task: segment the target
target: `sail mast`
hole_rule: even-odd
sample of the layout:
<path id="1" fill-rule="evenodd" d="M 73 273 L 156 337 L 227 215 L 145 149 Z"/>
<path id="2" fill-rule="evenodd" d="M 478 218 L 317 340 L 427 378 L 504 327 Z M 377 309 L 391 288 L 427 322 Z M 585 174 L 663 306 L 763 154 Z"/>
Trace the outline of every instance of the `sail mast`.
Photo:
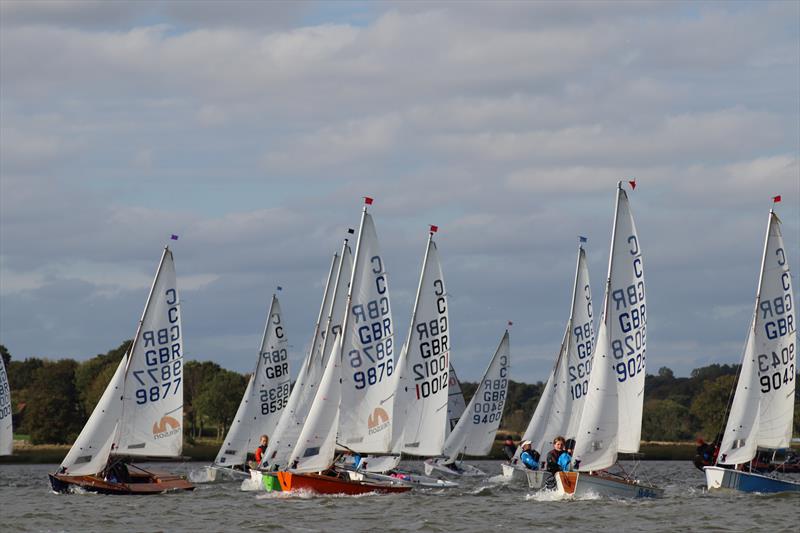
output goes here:
<path id="1" fill-rule="evenodd" d="M 305 360 L 303 367 L 306 371 L 310 366 L 314 355 L 323 315 L 328 304 L 328 298 L 330 284 L 337 269 L 337 258 L 341 264 L 341 257 L 335 252 L 332 258 L 328 276 L 326 280 L 323 297 L 312 337 L 312 342 Z"/>

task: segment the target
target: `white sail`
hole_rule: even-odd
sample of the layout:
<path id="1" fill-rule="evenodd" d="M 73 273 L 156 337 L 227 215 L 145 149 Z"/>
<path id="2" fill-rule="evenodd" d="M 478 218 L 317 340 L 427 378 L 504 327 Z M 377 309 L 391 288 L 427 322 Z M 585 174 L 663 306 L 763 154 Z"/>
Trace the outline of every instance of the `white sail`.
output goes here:
<path id="1" fill-rule="evenodd" d="M 337 429 L 339 425 L 341 392 L 341 362 L 339 357 L 333 356 L 328 359 L 326 367 L 307 418 L 296 444 L 293 449 L 289 459 L 289 467 L 292 471 L 301 472 L 312 472 L 324 470 L 330 467 L 334 459 L 336 444 Z M 341 337 L 337 335 L 334 340 L 338 348 L 335 353 L 341 353 Z"/>
<path id="2" fill-rule="evenodd" d="M 578 470 L 583 471 L 599 470 L 607 468 L 616 462 L 618 446 L 618 398 L 617 381 L 613 359 L 610 353 L 606 324 L 602 320 L 598 332 L 596 345 L 593 356 L 594 366 L 589 378 L 588 389 L 588 400 L 585 404 L 576 434 L 576 441 L 573 457 L 578 465 Z"/>
<path id="3" fill-rule="evenodd" d="M 588 391 L 588 382 L 591 369 L 591 356 L 595 341 L 594 334 L 592 303 L 586 254 L 583 248 L 579 246 L 569 317 L 556 362 L 543 390 L 542 395 L 526 430 L 523 436 L 523 441 L 530 440 L 534 449 L 543 452 L 556 436 L 575 437 L 585 398 Z M 517 449 L 516 458 L 521 453 L 521 449 Z"/>
<path id="4" fill-rule="evenodd" d="M 342 361 L 342 395 L 339 432 L 340 443 L 350 449 L 360 453 L 387 453 L 391 451 L 392 435 L 393 399 L 396 381 L 394 377 L 396 350 L 387 276 L 372 218 L 364 208 L 348 298 L 347 313 L 343 322 Z"/>
<path id="5" fill-rule="evenodd" d="M 447 298 L 436 244 L 431 231 L 427 244 L 409 332 L 397 370 L 399 381 L 394 405 L 395 417 L 394 429 L 399 435 L 399 452 L 417 456 L 437 456 L 441 454 L 445 439 L 448 397 L 448 375 L 450 348 L 450 339 L 448 323 Z"/>
<path id="6" fill-rule="evenodd" d="M 627 195 L 620 185 L 617 191 L 617 203 L 608 276 L 609 280 L 604 303 L 605 318 L 610 349 L 617 379 L 619 416 L 618 451 L 625 453 L 638 453 L 640 444 L 646 365 L 646 304 L 642 254 Z"/>
<path id="7" fill-rule="evenodd" d="M 2 357 L 0 357 L 0 455 L 11 455 L 13 447 L 12 407 L 10 392 L 10 387 L 6 371 Z"/>
<path id="8" fill-rule="evenodd" d="M 445 434 L 445 439 L 455 427 L 458 421 L 466 409 L 466 404 L 459 380 L 458 379 L 451 360 L 449 366 L 448 402 L 447 407 L 447 420 Z"/>
<path id="9" fill-rule="evenodd" d="M 780 219 L 770 210 L 753 319 L 749 329 L 741 370 L 719 454 L 719 463 L 731 465 L 750 461 L 755 455 L 758 447 L 774 449 L 788 447 L 791 439 L 794 408 L 796 361 L 796 327 L 791 277 L 782 237 Z"/>
<path id="10" fill-rule="evenodd" d="M 595 337 L 592 298 L 586 253 L 581 245 L 579 252 L 569 331 L 569 341 L 567 372 L 567 386 L 569 390 L 569 413 L 567 417 L 567 427 L 559 432 L 568 438 L 575 438 L 579 421 L 584 407 L 588 389 L 588 385 L 592 364 L 592 354 L 594 349 Z"/>
<path id="11" fill-rule="evenodd" d="M 122 412 L 121 392 L 123 388 L 128 355 L 126 354 L 121 360 L 114 374 L 81 432 L 62 462 L 60 471 L 69 475 L 90 475 L 100 473 L 105 467 L 112 449 L 113 439 L 116 433 L 117 424 Z"/>
<path id="12" fill-rule="evenodd" d="M 286 410 L 282 415 L 277 428 L 271 437 L 265 457 L 265 465 L 269 464 L 271 468 L 282 468 L 289 464 L 289 459 L 293 449 L 299 438 L 324 372 L 327 361 L 335 348 L 335 335 L 340 332 L 347 294 L 348 283 L 352 270 L 352 255 L 346 239 L 341 254 L 336 256 L 332 264 L 321 309 L 325 314 L 320 316 L 320 327 L 316 328 L 315 341 L 305 363 L 301 368 Z"/>
<path id="13" fill-rule="evenodd" d="M 273 295 L 270 304 L 255 369 L 248 382 L 246 390 L 224 442 L 215 460 L 215 464 L 224 466 L 244 464 L 249 451 L 256 446 L 262 433 L 271 436 L 288 401 L 291 384 L 288 356 L 288 341 L 283 325 L 280 305 L 277 297 Z"/>
<path id="14" fill-rule="evenodd" d="M 490 450 L 500 423 L 507 394 L 508 382 L 508 374 L 510 366 L 510 353 L 509 334 L 507 329 L 480 383 L 468 405 L 464 414 L 446 440 L 443 453 L 451 461 L 455 461 L 459 455 L 486 455 Z"/>
<path id="15" fill-rule="evenodd" d="M 179 298 L 172 252 L 165 247 L 129 357 L 124 384 L 122 414 L 119 425 L 119 437 L 115 450 L 118 454 L 132 456 L 168 457 L 180 456 L 182 450 L 183 398 L 183 348 Z"/>

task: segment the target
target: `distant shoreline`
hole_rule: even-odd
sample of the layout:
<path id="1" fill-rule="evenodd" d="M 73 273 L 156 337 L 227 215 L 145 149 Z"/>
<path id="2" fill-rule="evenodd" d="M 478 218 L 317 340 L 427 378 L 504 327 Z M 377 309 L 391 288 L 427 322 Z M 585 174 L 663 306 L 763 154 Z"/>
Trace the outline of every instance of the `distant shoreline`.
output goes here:
<path id="1" fill-rule="evenodd" d="M 30 445 L 16 440 L 13 455 L 7 456 L 0 456 L 0 464 L 33 464 L 60 463 L 70 448 L 70 445 Z M 692 442 L 641 442 L 641 460 L 670 460 L 689 461 L 695 456 L 696 444 Z M 163 459 L 163 461 L 212 461 L 215 457 L 222 442 L 218 443 L 203 443 L 184 446 L 183 455 L 180 459 Z M 505 456 L 502 451 L 502 441 L 497 439 L 489 456 L 475 459 L 492 459 L 503 460 Z"/>

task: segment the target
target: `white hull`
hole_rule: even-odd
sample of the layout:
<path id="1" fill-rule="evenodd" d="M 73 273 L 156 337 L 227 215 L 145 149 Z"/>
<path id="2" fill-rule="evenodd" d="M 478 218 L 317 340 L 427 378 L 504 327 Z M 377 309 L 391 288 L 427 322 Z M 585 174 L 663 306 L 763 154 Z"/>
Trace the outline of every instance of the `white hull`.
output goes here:
<path id="1" fill-rule="evenodd" d="M 356 471 L 348 469 L 342 469 L 348 473 L 350 479 L 356 481 L 379 481 L 407 485 L 418 488 L 454 488 L 460 486 L 455 482 L 429 477 L 407 472 L 396 472 L 396 475 L 392 475 L 361 471 Z"/>
<path id="2" fill-rule="evenodd" d="M 536 490 L 539 490 L 545 487 L 547 477 L 553 475 L 545 470 L 526 470 L 525 475 L 529 488 Z"/>
<path id="3" fill-rule="evenodd" d="M 704 468 L 708 490 L 727 490 L 743 492 L 767 493 L 784 492 L 800 492 L 800 483 L 778 479 L 760 474 L 729 469 L 714 466 Z"/>
<path id="4" fill-rule="evenodd" d="M 614 477 L 589 473 L 578 472 L 572 477 L 572 473 L 559 473 L 555 475 L 557 493 L 564 495 L 571 495 L 579 499 L 587 497 L 626 498 L 662 497 L 664 490 L 637 480 L 632 481 Z M 569 486 L 565 479 L 574 479 L 574 486 Z"/>
<path id="5" fill-rule="evenodd" d="M 527 468 L 517 465 L 513 465 L 505 462 L 501 464 L 502 474 L 504 478 L 509 479 L 521 480 L 525 478 L 525 472 Z"/>
<path id="6" fill-rule="evenodd" d="M 444 459 L 429 459 L 424 462 L 424 468 L 426 476 L 430 476 L 435 472 L 446 475 L 458 477 L 464 477 L 485 476 L 485 473 L 476 467 L 462 462 L 455 462 L 452 469 L 444 463 Z"/>
<path id="7" fill-rule="evenodd" d="M 250 478 L 250 473 L 240 470 L 236 470 L 230 467 L 221 467 L 210 465 L 212 466 L 206 466 L 198 470 L 191 471 L 188 477 L 191 482 L 200 484 L 205 483 L 218 483 L 240 481 Z"/>

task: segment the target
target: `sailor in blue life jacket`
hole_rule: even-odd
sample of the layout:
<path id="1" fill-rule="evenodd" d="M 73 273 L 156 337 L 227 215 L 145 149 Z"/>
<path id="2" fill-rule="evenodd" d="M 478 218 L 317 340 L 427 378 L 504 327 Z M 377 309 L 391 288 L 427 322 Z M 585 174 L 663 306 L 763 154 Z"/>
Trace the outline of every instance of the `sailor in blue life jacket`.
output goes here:
<path id="1" fill-rule="evenodd" d="M 536 470 L 539 468 L 539 453 L 535 450 L 531 450 L 531 441 L 527 440 L 521 443 L 521 447 L 523 451 L 520 455 L 520 459 L 527 469 Z"/>
<path id="2" fill-rule="evenodd" d="M 570 439 L 565 442 L 565 451 L 563 451 L 559 457 L 557 462 L 562 471 L 566 472 L 571 471 L 572 454 L 573 454 L 575 442 L 573 439 Z"/>

